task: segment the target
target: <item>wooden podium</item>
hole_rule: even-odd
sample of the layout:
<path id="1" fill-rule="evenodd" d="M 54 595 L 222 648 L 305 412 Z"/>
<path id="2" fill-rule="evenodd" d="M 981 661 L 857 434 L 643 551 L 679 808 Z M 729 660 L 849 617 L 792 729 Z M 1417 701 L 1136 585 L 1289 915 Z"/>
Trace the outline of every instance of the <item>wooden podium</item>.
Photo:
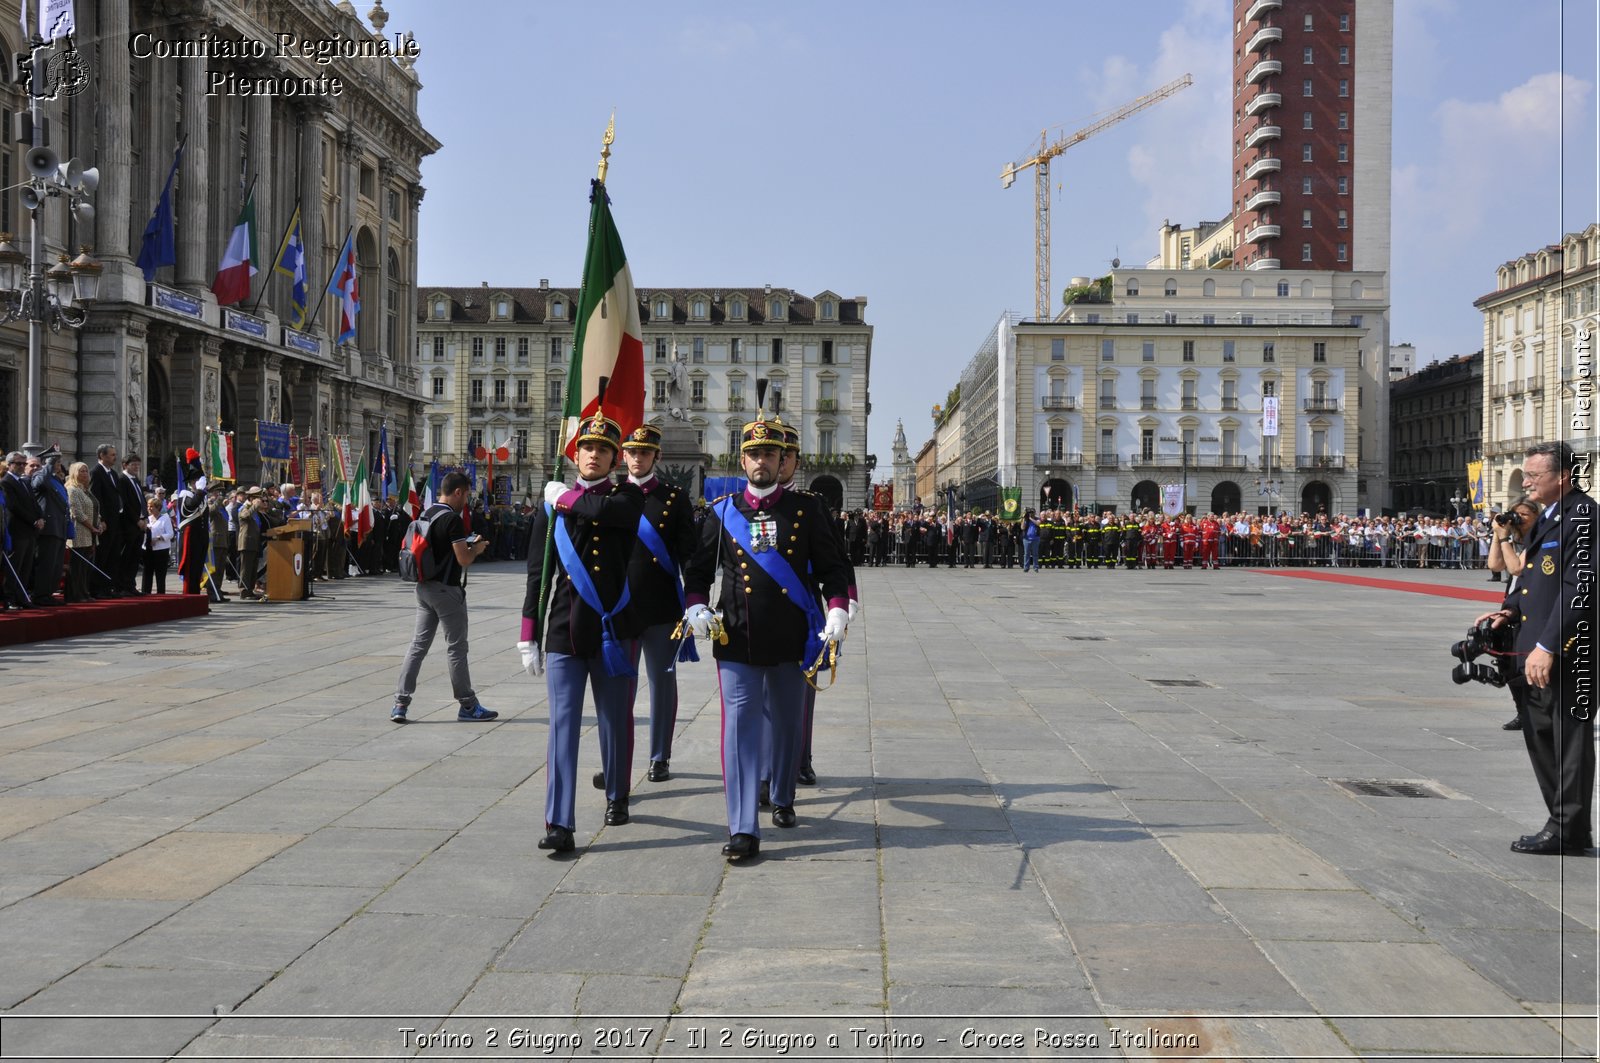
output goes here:
<path id="1" fill-rule="evenodd" d="M 282 525 L 265 530 L 265 537 L 269 540 L 266 544 L 267 573 L 266 578 L 266 598 L 271 601 L 299 601 L 307 598 L 308 538 L 311 532 L 310 520 L 291 520 Z"/>

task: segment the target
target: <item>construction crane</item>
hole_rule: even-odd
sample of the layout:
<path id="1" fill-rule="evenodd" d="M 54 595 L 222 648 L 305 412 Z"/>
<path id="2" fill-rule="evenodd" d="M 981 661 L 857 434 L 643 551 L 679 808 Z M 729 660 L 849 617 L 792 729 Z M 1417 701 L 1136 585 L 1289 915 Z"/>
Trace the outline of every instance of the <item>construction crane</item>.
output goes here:
<path id="1" fill-rule="evenodd" d="M 1084 128 L 1063 136 L 1052 144 L 1048 140 L 1048 131 L 1041 132 L 1039 149 L 1006 166 L 1001 174 L 1002 188 L 1009 188 L 1020 171 L 1035 167 L 1036 205 L 1035 248 L 1036 268 L 1035 310 L 1037 320 L 1050 320 L 1052 306 L 1050 276 L 1051 271 L 1049 172 L 1051 160 L 1073 146 L 1192 85 L 1192 75 L 1185 75 L 1121 107 L 1109 112 Z"/>

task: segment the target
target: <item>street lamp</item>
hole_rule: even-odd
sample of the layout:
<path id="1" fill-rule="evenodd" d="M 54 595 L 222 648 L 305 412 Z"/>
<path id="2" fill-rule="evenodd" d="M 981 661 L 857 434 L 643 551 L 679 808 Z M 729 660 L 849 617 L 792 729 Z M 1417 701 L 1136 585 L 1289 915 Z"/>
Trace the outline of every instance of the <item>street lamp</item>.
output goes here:
<path id="1" fill-rule="evenodd" d="M 1459 520 L 1461 516 L 1461 506 L 1466 503 L 1470 502 L 1470 498 L 1462 495 L 1458 488 L 1456 493 L 1449 500 L 1452 505 L 1455 517 Z"/>

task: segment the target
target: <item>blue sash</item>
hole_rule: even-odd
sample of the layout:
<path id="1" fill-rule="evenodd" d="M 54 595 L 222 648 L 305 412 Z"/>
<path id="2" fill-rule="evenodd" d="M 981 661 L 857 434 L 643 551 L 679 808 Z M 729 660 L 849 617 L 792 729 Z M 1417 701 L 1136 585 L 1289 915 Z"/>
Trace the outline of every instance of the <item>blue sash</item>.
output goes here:
<path id="1" fill-rule="evenodd" d="M 564 520 L 546 504 L 547 519 L 554 521 L 554 537 L 560 560 L 576 592 L 584 604 L 600 615 L 602 632 L 602 659 L 608 675 L 613 677 L 637 675 L 627 651 L 614 636 L 613 618 L 626 607 L 630 600 L 629 588 L 625 580 L 618 603 L 609 611 L 604 608 L 599 594 L 572 541 Z"/>
<path id="2" fill-rule="evenodd" d="M 640 541 L 651 552 L 658 564 L 671 580 L 677 595 L 680 612 L 686 609 L 686 604 L 682 583 L 676 566 L 662 537 L 646 515 L 641 515 L 638 532 Z M 700 660 L 694 641 L 692 630 L 686 630 L 677 655 L 679 662 L 696 662 Z"/>
<path id="3" fill-rule="evenodd" d="M 805 614 L 808 627 L 802 666 L 817 659 L 826 648 L 820 634 L 826 623 L 814 591 L 807 587 L 793 567 L 779 556 L 776 550 L 758 552 L 746 549 L 748 554 L 768 576 L 787 592 L 786 597 Z M 724 529 L 732 535 L 736 543 L 748 549 L 751 539 L 751 531 L 748 519 L 729 496 L 715 506 Z"/>

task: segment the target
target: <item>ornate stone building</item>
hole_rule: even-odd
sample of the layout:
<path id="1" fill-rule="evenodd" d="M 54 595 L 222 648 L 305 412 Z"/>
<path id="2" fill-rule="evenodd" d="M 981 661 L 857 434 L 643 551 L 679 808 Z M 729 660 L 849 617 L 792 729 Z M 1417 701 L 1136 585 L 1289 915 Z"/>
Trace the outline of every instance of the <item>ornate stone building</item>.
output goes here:
<path id="1" fill-rule="evenodd" d="M 1390 384 L 1391 446 L 1390 470 L 1395 509 L 1403 512 L 1442 515 L 1467 512 L 1471 502 L 1467 464 L 1482 458 L 1482 415 L 1484 395 L 1484 360 L 1482 351 L 1434 363 Z"/>
<path id="2" fill-rule="evenodd" d="M 864 321 L 867 299 L 825 291 L 812 296 L 769 286 L 749 288 L 638 288 L 645 354 L 647 421 L 685 426 L 709 476 L 738 475 L 738 439 L 742 425 L 755 414 L 759 380 L 767 383 L 769 413 L 781 393 L 781 417 L 801 430 L 803 459 L 800 477 L 806 486 L 849 508 L 868 506 L 873 461 L 866 450 L 872 327 Z M 513 467 L 496 466 L 497 490 L 503 498 L 524 497 L 544 479 L 559 448 L 560 411 L 570 360 L 578 289 L 553 287 L 543 279 L 537 287 L 422 287 L 418 293 L 419 356 L 424 394 L 430 399 L 423 449 L 444 464 L 459 464 L 480 445 L 509 447 Z M 683 389 L 681 421 L 673 417 L 672 385 L 676 375 Z"/>
<path id="3" fill-rule="evenodd" d="M 1523 493 L 1522 461 L 1528 446 L 1538 441 L 1564 439 L 1593 466 L 1600 440 L 1595 424 L 1595 333 L 1600 324 L 1600 224 L 1592 223 L 1581 231 L 1565 234 L 1559 243 L 1530 251 L 1496 269 L 1496 288 L 1473 303 L 1483 313 L 1484 345 L 1482 433 L 1489 502 L 1505 506 Z"/>
<path id="4" fill-rule="evenodd" d="M 418 120 L 419 81 L 404 33 L 385 32 L 388 15 L 377 0 L 365 25 L 347 0 L 134 0 L 77 5 L 79 53 L 89 74 L 84 90 L 46 105 L 53 150 L 101 169 L 92 227 L 71 222 L 55 200 L 38 211 L 50 254 L 89 244 L 105 267 L 99 300 L 82 331 L 52 335 L 44 357 L 41 435 L 80 456 L 104 441 L 149 456 L 147 468 L 170 477 L 173 453 L 199 443 L 204 425 L 237 431 L 241 479 L 259 475 L 253 436 L 257 419 L 290 423 L 297 435 L 347 434 L 374 450 L 380 425 L 389 424 L 393 460 L 403 464 L 421 443 L 421 401 L 413 362 L 420 161 L 441 147 Z M 347 231 L 354 234 L 361 304 L 354 341 L 338 344 L 340 302 L 329 296 L 304 332 L 290 328 L 289 280 L 272 272 L 272 259 L 297 204 L 301 210 L 310 306 L 315 311 Z M 221 309 L 208 289 L 247 192 L 252 186 L 258 224 L 258 272 L 246 303 Z M 25 324 L 0 329 L 0 439 L 19 442 L 28 390 Z M 181 141 L 172 195 L 177 260 L 147 284 L 134 260 Z M 15 0 L 0 0 L 0 39 L 7 54 L 20 48 Z M 6 186 L 23 179 L 23 149 L 8 144 L 0 154 Z M 26 219 L 9 190 L 0 223 L 26 240 Z M 3 85 L 5 119 L 28 105 L 23 89 Z M 325 65 L 305 56 L 305 45 L 325 42 L 342 54 Z M 238 42 L 249 58 L 211 57 L 219 41 Z M 278 35 L 288 33 L 302 46 L 282 55 Z"/>

